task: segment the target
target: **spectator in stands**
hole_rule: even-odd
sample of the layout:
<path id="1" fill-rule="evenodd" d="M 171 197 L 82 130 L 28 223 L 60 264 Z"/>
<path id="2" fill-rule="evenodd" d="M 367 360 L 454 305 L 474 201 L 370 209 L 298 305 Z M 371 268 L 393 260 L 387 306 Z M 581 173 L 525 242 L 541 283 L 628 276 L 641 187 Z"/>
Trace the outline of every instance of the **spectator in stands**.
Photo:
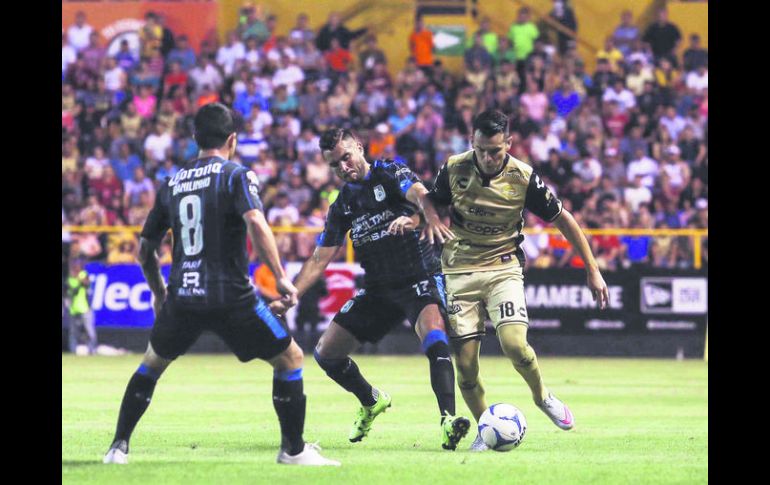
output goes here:
<path id="1" fill-rule="evenodd" d="M 228 31 L 226 38 L 226 43 L 217 50 L 216 62 L 222 69 L 225 77 L 233 77 L 236 67 L 245 57 L 246 52 L 244 44 L 240 40 L 235 31 Z"/>
<path id="2" fill-rule="evenodd" d="M 86 21 L 86 14 L 82 11 L 78 11 L 75 16 L 75 23 L 67 29 L 67 43 L 78 53 L 88 47 L 93 29 Z"/>
<path id="3" fill-rule="evenodd" d="M 260 45 L 268 39 L 270 33 L 264 20 L 264 13 L 261 7 L 254 8 L 253 6 L 245 10 L 245 16 L 239 19 L 239 30 L 242 40 L 245 41 L 250 37 L 254 37 Z"/>
<path id="4" fill-rule="evenodd" d="M 550 131 L 548 124 L 544 123 L 540 126 L 539 132 L 532 136 L 530 147 L 530 153 L 533 161 L 539 164 L 544 163 L 548 160 L 550 151 L 556 151 L 561 147 L 561 143 L 558 137 Z"/>
<path id="5" fill-rule="evenodd" d="M 472 46 L 476 35 L 479 35 L 481 40 L 481 46 L 492 56 L 493 60 L 497 55 L 499 45 L 498 40 L 498 36 L 491 28 L 491 21 L 489 17 L 485 16 L 481 20 L 478 30 L 467 40 L 467 47 Z"/>
<path id="6" fill-rule="evenodd" d="M 471 72 L 476 73 L 482 70 L 487 71 L 493 66 L 493 57 L 485 47 L 483 43 L 483 34 L 479 32 L 473 35 L 472 45 L 464 52 L 464 60 L 466 73 Z"/>
<path id="7" fill-rule="evenodd" d="M 315 39 L 315 32 L 309 28 L 308 17 L 307 13 L 301 13 L 297 15 L 295 26 L 291 30 L 289 34 L 289 43 L 296 49 L 300 46 L 304 45 L 308 42 L 313 42 Z"/>
<path id="8" fill-rule="evenodd" d="M 409 37 L 409 43 L 410 56 L 414 58 L 417 66 L 425 72 L 429 77 L 434 61 L 433 55 L 435 49 L 433 37 L 433 33 L 424 26 L 424 19 L 418 15 L 415 19 L 414 28 Z"/>
<path id="9" fill-rule="evenodd" d="M 140 166 L 134 169 L 133 176 L 131 179 L 125 181 L 124 186 L 124 199 L 123 204 L 125 208 L 129 209 L 133 206 L 140 204 L 140 197 L 143 192 L 148 192 L 150 195 L 150 205 L 154 204 L 155 187 L 151 180 L 147 177 L 146 177 L 144 168 Z"/>
<path id="10" fill-rule="evenodd" d="M 74 47 L 73 47 L 67 43 L 67 34 L 62 30 L 62 80 L 64 80 L 64 77 L 69 65 L 74 63 L 77 57 L 77 52 Z"/>
<path id="11" fill-rule="evenodd" d="M 97 73 L 101 70 L 103 61 L 107 51 L 101 46 L 100 36 L 98 32 L 92 32 L 89 37 L 89 43 L 85 48 L 80 51 L 84 59 L 84 63 L 92 72 Z"/>
<path id="12" fill-rule="evenodd" d="M 221 74 L 214 64 L 212 59 L 207 56 L 202 56 L 197 67 L 193 68 L 189 73 L 190 78 L 193 88 L 192 96 L 196 99 L 200 97 L 207 85 L 210 90 L 218 91 L 222 88 L 224 81 Z"/>
<path id="13" fill-rule="evenodd" d="M 90 183 L 91 180 L 100 179 L 103 175 L 104 170 L 109 164 L 109 159 L 105 156 L 104 149 L 100 146 L 96 146 L 89 157 L 85 161 L 84 166 L 84 170 Z"/>
<path id="14" fill-rule="evenodd" d="M 683 70 L 688 73 L 696 70 L 703 65 L 708 65 L 708 51 L 700 46 L 700 35 L 696 33 L 692 33 L 689 37 L 689 45 L 683 54 Z"/>
<path id="15" fill-rule="evenodd" d="M 166 58 L 170 52 L 176 45 L 174 35 L 170 28 L 166 24 L 166 16 L 163 13 L 157 14 L 157 21 L 160 26 L 162 30 L 160 49 L 160 53 L 163 58 Z"/>
<path id="16" fill-rule="evenodd" d="M 615 45 L 613 37 L 607 36 L 604 42 L 603 48 L 598 51 L 596 55 L 597 59 L 606 59 L 609 63 L 611 71 L 617 74 L 625 64 L 624 60 L 624 56 L 620 50 Z"/>
<path id="17" fill-rule="evenodd" d="M 666 7 L 662 7 L 657 10 L 656 17 L 656 21 L 649 26 L 641 39 L 650 44 L 656 63 L 665 58 L 669 60 L 674 67 L 678 65 L 676 54 L 682 37 L 679 28 L 674 24 L 668 21 L 668 12 Z"/>
<path id="18" fill-rule="evenodd" d="M 557 44 L 559 53 L 564 54 L 567 50 L 568 42 L 572 39 L 577 37 L 578 25 L 574 11 L 565 0 L 553 0 L 553 7 L 549 14 L 549 17 L 566 29 L 572 31 L 573 35 L 570 35 L 561 31 L 557 31 Z"/>
<path id="19" fill-rule="evenodd" d="M 538 123 L 543 122 L 549 103 L 548 98 L 543 92 L 539 90 L 536 82 L 531 79 L 527 81 L 527 91 L 521 95 L 520 100 L 521 104 L 527 111 L 529 118 Z"/>
<path id="20" fill-rule="evenodd" d="M 621 24 L 613 31 L 612 38 L 617 49 L 627 58 L 631 52 L 632 46 L 637 39 L 639 39 L 640 33 L 638 27 L 634 25 L 632 21 L 633 15 L 630 10 L 624 10 L 621 14 Z"/>
<path id="21" fill-rule="evenodd" d="M 285 55 L 281 55 L 278 66 L 273 75 L 272 81 L 274 89 L 280 86 L 285 86 L 287 90 L 287 94 L 291 96 L 297 95 L 300 87 L 305 78 L 303 71 Z"/>
<path id="22" fill-rule="evenodd" d="M 148 120 L 154 118 L 156 114 L 157 103 L 157 99 L 152 88 L 146 85 L 144 85 L 139 88 L 139 94 L 133 97 L 132 103 L 136 110 L 137 115 L 144 119 Z"/>
<path id="23" fill-rule="evenodd" d="M 526 7 L 521 7 L 518 11 L 516 20 L 510 27 L 508 34 L 514 48 L 517 61 L 517 69 L 521 78 L 525 77 L 524 76 L 525 61 L 533 50 L 534 41 L 541 35 L 535 23 L 530 20 L 530 10 Z"/>
<path id="24" fill-rule="evenodd" d="M 359 64 L 364 71 L 364 73 L 371 71 L 379 64 L 387 66 L 387 58 L 384 52 L 377 44 L 377 37 L 373 34 L 368 34 L 365 38 L 365 46 L 359 55 Z"/>
<path id="25" fill-rule="evenodd" d="M 561 81 L 560 86 L 558 91 L 555 91 L 551 98 L 551 105 L 555 107 L 559 116 L 563 118 L 566 118 L 579 107 L 581 100 L 579 94 L 575 91 L 573 85 L 566 76 Z"/>
<path id="26" fill-rule="evenodd" d="M 138 63 L 137 57 L 131 49 L 128 40 L 122 39 L 120 42 L 119 50 L 113 57 L 118 65 L 124 72 L 129 73 L 137 67 Z"/>
<path id="27" fill-rule="evenodd" d="M 324 57 L 333 74 L 337 76 L 348 72 L 353 60 L 352 56 L 349 50 L 343 47 L 337 37 L 332 37 L 330 40 L 330 46 L 325 52 Z"/>
<path id="28" fill-rule="evenodd" d="M 167 126 L 161 121 L 155 121 L 154 126 L 153 133 L 147 136 L 144 142 L 144 151 L 146 163 L 151 166 L 156 167 L 165 160 L 170 157 L 173 141 L 171 135 L 167 129 Z"/>
<path id="29" fill-rule="evenodd" d="M 156 13 L 148 11 L 145 15 L 145 23 L 139 31 L 139 35 L 141 44 L 141 58 L 148 60 L 159 55 L 163 37 L 163 28 L 158 21 L 158 17 Z"/>
<path id="30" fill-rule="evenodd" d="M 184 72 L 188 72 L 195 68 L 197 61 L 195 52 L 189 45 L 188 37 L 183 34 L 176 39 L 176 45 L 169 53 L 166 59 L 168 63 L 178 62 L 181 68 Z"/>
<path id="31" fill-rule="evenodd" d="M 327 23 L 322 26 L 316 39 L 316 45 L 320 51 L 325 52 L 332 48 L 332 39 L 338 39 L 340 47 L 346 50 L 350 49 L 350 42 L 355 39 L 363 35 L 368 31 L 367 27 L 351 31 L 347 27 L 342 24 L 339 12 L 330 12 Z"/>
<path id="32" fill-rule="evenodd" d="M 617 77 L 612 71 L 608 59 L 597 59 L 597 67 L 592 79 L 592 85 L 589 91 L 590 95 L 600 98 L 614 83 Z"/>
<path id="33" fill-rule="evenodd" d="M 592 156 L 586 155 L 572 165 L 572 172 L 581 179 L 583 192 L 589 192 L 598 186 L 602 175 L 602 167 L 598 160 Z"/>

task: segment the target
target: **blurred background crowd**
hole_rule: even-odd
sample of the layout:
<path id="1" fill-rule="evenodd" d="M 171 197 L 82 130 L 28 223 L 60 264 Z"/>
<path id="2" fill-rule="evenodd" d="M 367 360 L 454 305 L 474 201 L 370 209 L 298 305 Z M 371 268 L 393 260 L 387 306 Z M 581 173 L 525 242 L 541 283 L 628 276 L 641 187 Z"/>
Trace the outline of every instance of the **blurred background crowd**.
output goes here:
<path id="1" fill-rule="evenodd" d="M 332 11 L 319 30 L 308 27 L 321 22 L 299 13 L 293 29 L 278 31 L 275 17 L 249 6 L 240 10 L 238 27 L 220 45 L 207 41 L 193 47 L 184 32 L 170 31 L 161 14 L 147 13 L 136 51 L 125 41 L 115 55 L 107 55 L 102 39 L 83 12 L 62 33 L 62 190 L 63 260 L 134 262 L 138 236 L 131 232 L 66 232 L 64 226 L 142 226 L 161 182 L 198 154 L 191 123 L 198 107 L 213 101 L 224 102 L 241 115 L 236 160 L 258 174 L 267 219 L 275 227 L 322 227 L 328 207 L 335 199 L 341 184 L 322 159 L 318 145 L 320 132 L 334 126 L 356 129 L 365 144 L 367 159 L 394 158 L 403 160 L 428 186 L 449 155 L 468 150 L 473 116 L 485 109 L 498 108 L 510 116 L 512 139 L 511 155 L 533 166 L 584 228 L 708 228 L 708 53 L 697 34 L 682 33 L 661 8 L 650 27 L 638 29 L 630 12 L 624 12 L 616 25 L 608 25 L 605 43 L 596 54 L 596 68 L 589 73 L 572 37 L 553 29 L 546 31 L 525 7 L 506 31 L 495 31 L 483 17 L 465 47 L 463 73 L 453 76 L 434 54 L 434 37 L 418 17 L 406 43 L 411 54 L 404 68 L 393 73 L 372 29 L 348 29 Z M 600 266 L 609 271 L 634 265 L 687 268 L 693 267 L 693 241 L 691 237 L 632 235 L 589 237 Z M 528 265 L 539 267 L 580 267 L 581 261 L 561 236 L 541 234 L 525 238 Z M 277 233 L 277 240 L 284 261 L 305 260 L 314 248 L 317 233 Z M 579 21 L 567 2 L 555 0 L 549 17 L 569 29 L 579 31 Z M 543 227 L 543 221 L 528 215 L 525 228 Z M 161 260 L 170 262 L 170 241 L 165 241 Z M 702 264 L 708 261 L 707 240 L 702 251 Z"/>

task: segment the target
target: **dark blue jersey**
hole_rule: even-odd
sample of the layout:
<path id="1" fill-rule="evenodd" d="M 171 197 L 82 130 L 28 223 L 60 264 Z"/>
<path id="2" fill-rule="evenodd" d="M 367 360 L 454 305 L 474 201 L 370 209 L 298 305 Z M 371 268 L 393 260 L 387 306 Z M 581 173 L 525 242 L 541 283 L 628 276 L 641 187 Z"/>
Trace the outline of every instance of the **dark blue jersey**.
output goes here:
<path id="1" fill-rule="evenodd" d="M 144 225 L 142 237 L 159 242 L 171 227 L 173 238 L 173 260 L 168 282 L 169 298 L 179 303 L 203 307 L 215 307 L 252 302 L 256 295 L 248 276 L 248 257 L 246 249 L 247 227 L 241 215 L 252 209 L 263 210 L 258 193 L 259 186 L 256 174 L 236 163 L 217 157 L 196 159 L 185 165 L 173 178 L 167 178 L 159 189 L 155 204 Z"/>
<path id="2" fill-rule="evenodd" d="M 319 246 L 327 247 L 340 246 L 344 243 L 345 235 L 349 230 L 355 253 L 365 272 L 365 285 L 392 287 L 424 279 L 429 276 L 440 272 L 440 261 L 432 246 L 426 240 L 420 241 L 420 230 L 407 231 L 404 235 L 388 234 L 388 228 L 392 221 L 401 216 L 410 216 L 416 213 L 416 207 L 407 200 L 405 195 L 411 186 L 419 180 L 405 164 L 389 160 L 376 160 L 362 183 L 346 183 L 329 210 L 324 231 L 319 238 Z"/>

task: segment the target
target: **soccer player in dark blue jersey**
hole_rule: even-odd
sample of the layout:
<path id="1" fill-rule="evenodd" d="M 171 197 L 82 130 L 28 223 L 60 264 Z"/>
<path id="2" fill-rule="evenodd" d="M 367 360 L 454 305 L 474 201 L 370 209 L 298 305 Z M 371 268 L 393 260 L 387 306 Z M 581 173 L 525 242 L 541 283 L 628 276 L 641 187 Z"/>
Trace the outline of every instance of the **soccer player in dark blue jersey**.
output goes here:
<path id="1" fill-rule="evenodd" d="M 343 306 L 319 341 L 314 354 L 318 363 L 334 381 L 358 398 L 362 406 L 349 436 L 350 442 L 357 442 L 367 436 L 375 417 L 391 406 L 391 396 L 371 386 L 361 374 L 359 368 L 349 355 L 364 342 L 377 342 L 406 318 L 414 327 L 429 362 L 432 387 L 438 401 L 444 449 L 454 450 L 469 428 L 469 418 L 455 416 L 454 374 L 445 327 L 446 316 L 444 282 L 439 259 L 433 247 L 434 238 L 441 242 L 454 236 L 440 220 L 429 200 L 425 199 L 425 207 L 419 205 L 420 196 L 428 191 L 407 166 L 392 160 L 377 160 L 371 164 L 365 159 L 363 145 L 351 130 L 332 129 L 324 132 L 319 142 L 323 157 L 338 176 L 346 182 L 328 212 L 325 229 L 312 256 L 303 266 L 295 281 L 300 296 L 313 285 L 344 244 L 345 236 L 349 230 L 355 252 L 365 272 L 364 288 Z M 418 207 L 426 217 L 425 239 L 420 236 Z M 278 301 L 270 305 L 278 314 L 286 311 L 286 301 Z"/>
<path id="2" fill-rule="evenodd" d="M 122 402 L 113 442 L 103 462 L 126 464 L 130 437 L 137 423 L 149 405 L 157 380 L 174 359 L 185 353 L 205 329 L 221 337 L 242 363 L 259 357 L 273 366 L 273 404 L 279 420 L 282 435 L 278 463 L 305 465 L 340 465 L 321 456 L 316 445 L 304 443 L 303 436 L 306 403 L 302 378 L 303 352 L 292 338 L 285 324 L 274 315 L 256 293 L 248 278 L 247 234 L 264 262 L 276 276 L 278 290 L 287 304 L 297 303 L 297 291 L 282 268 L 274 238 L 262 212 L 258 181 L 254 173 L 230 160 L 236 148 L 236 129 L 231 111 L 223 104 L 213 103 L 200 108 L 194 119 L 195 139 L 201 150 L 198 158 L 189 162 L 172 178 L 167 178 L 159 190 L 155 204 L 146 221 L 141 234 L 138 259 L 153 296 L 153 306 L 156 316 L 147 350 L 141 364 L 128 383 Z M 156 251 L 169 228 L 173 236 L 173 259 L 167 288 L 161 274 Z"/>

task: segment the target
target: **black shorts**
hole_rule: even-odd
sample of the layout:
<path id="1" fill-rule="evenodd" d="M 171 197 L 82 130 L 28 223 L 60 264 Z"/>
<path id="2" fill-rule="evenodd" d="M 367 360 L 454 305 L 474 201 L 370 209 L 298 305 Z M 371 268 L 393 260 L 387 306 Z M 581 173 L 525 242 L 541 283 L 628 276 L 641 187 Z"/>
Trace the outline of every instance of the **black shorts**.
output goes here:
<path id="1" fill-rule="evenodd" d="M 361 290 L 341 308 L 334 318 L 335 322 L 350 332 L 358 341 L 376 343 L 406 318 L 414 326 L 420 313 L 427 305 L 437 304 L 446 325 L 447 318 L 446 309 L 445 283 L 443 274 L 438 274 L 412 284 L 407 284 L 398 288 L 391 288 L 369 287 Z"/>
<path id="2" fill-rule="evenodd" d="M 230 308 L 208 309 L 195 309 L 167 301 L 163 306 L 155 321 L 150 338 L 150 342 L 154 350 L 160 357 L 171 360 L 186 353 L 204 330 L 212 331 L 223 340 L 242 363 L 257 358 L 268 360 L 284 351 L 291 344 L 292 337 L 285 323 L 271 313 L 264 301 L 258 298 L 254 305 L 240 306 Z"/>

